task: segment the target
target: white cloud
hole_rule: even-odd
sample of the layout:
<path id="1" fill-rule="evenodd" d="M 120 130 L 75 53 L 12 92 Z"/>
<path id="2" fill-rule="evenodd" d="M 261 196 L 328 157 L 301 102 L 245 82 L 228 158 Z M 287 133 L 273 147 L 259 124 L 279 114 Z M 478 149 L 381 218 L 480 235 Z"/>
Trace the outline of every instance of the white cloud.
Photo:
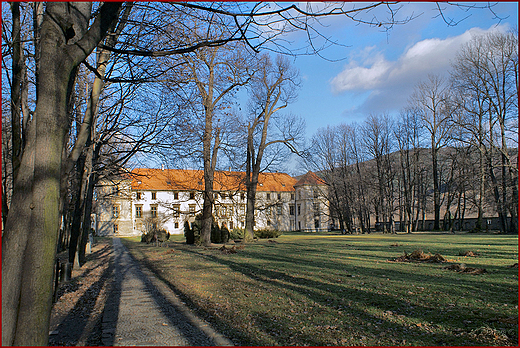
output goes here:
<path id="1" fill-rule="evenodd" d="M 478 28 L 473 28 L 458 36 L 444 39 L 436 38 L 423 40 L 408 46 L 398 59 L 394 61 L 387 61 L 381 52 L 375 52 L 374 47 L 367 47 L 355 58 L 336 76 L 330 82 L 331 88 L 334 93 L 352 92 L 356 93 L 369 91 L 372 93 L 361 108 L 373 110 L 379 106 L 387 110 L 395 107 L 399 109 L 405 105 L 396 105 L 405 103 L 412 90 L 417 83 L 431 73 L 445 74 L 450 68 L 450 64 L 454 60 L 461 45 L 469 41 L 472 36 L 495 30 L 504 31 L 508 29 L 504 26 L 485 30 Z"/>
<path id="2" fill-rule="evenodd" d="M 387 78 L 388 73 L 392 67 L 390 63 L 386 61 L 382 55 L 379 55 L 371 65 L 370 67 L 359 66 L 355 63 L 351 63 L 348 67 L 331 81 L 334 92 L 351 91 L 355 91 L 366 90 L 376 88 L 382 84 Z"/>

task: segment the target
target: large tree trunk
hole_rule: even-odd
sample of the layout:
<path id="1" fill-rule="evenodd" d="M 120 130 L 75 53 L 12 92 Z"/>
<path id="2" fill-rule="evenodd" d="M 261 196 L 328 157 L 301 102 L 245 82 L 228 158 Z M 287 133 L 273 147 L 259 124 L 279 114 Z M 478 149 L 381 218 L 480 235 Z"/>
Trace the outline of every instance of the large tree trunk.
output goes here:
<path id="1" fill-rule="evenodd" d="M 78 250 L 79 265 L 82 266 L 86 261 L 85 254 L 86 256 L 86 245 L 87 245 L 91 227 L 91 220 L 92 204 L 94 189 L 96 180 L 95 176 L 97 175 L 94 173 L 90 173 L 88 178 L 87 189 L 84 206 L 83 217 L 83 222 L 82 226 L 80 242 Z"/>
<path id="2" fill-rule="evenodd" d="M 203 211 L 202 216 L 201 239 L 202 243 L 207 246 L 211 245 L 211 231 L 213 219 L 213 203 L 214 199 L 213 194 L 214 175 L 220 141 L 218 129 L 215 136 L 215 142 L 212 148 L 213 128 L 213 95 L 211 90 L 209 96 L 206 100 L 207 103 L 206 108 L 205 130 L 203 138 L 203 152 L 204 174 L 204 184 Z"/>
<path id="3" fill-rule="evenodd" d="M 203 202 L 202 222 L 201 231 L 201 240 L 203 245 L 207 246 L 211 245 L 211 230 L 213 218 L 212 219 L 213 197 L 213 188 L 212 190 L 213 182 L 213 174 L 207 172 L 205 167 L 204 174 L 204 178 L 205 186 Z"/>
<path id="4" fill-rule="evenodd" d="M 433 230 L 440 230 L 440 195 L 439 186 L 438 163 L 438 153 L 432 136 L 432 161 L 433 181 L 434 211 L 434 223 Z"/>
<path id="5" fill-rule="evenodd" d="M 20 16 L 20 7 L 19 3 L 11 3 L 12 21 L 12 48 L 13 52 L 12 63 L 11 105 L 11 125 L 12 147 L 12 165 L 13 175 L 12 180 L 14 181 L 19 170 L 22 154 L 21 121 L 21 106 L 22 84 L 22 72 L 24 61 L 22 50 Z"/>
<path id="6" fill-rule="evenodd" d="M 35 134 L 35 128 L 32 123 L 29 129 L 28 140 L 20 166 L 20 175 L 18 175 L 14 183 L 12 200 L 9 213 L 2 238 L 2 345 L 13 345 L 14 341 L 21 287 L 22 283 L 21 277 L 23 262 L 23 258 L 31 226 L 31 218 L 33 206 L 32 201 L 32 185 L 34 172 Z"/>
<path id="7" fill-rule="evenodd" d="M 85 59 L 105 35 L 109 26 L 116 17 L 121 3 L 105 3 L 87 35 L 83 35 L 88 27 L 92 3 L 48 3 L 41 29 L 41 37 L 37 101 L 34 120 L 30 128 L 34 135 L 29 137 L 20 165 L 19 175 L 15 179 L 12 204 L 2 241 L 2 345 L 47 345 L 48 331 L 52 300 L 52 284 L 57 240 L 60 220 L 59 209 L 62 154 L 64 139 L 68 133 L 67 106 L 68 96 L 72 90 L 71 77 L 78 64 Z"/>
<path id="8" fill-rule="evenodd" d="M 76 260 L 76 266 L 80 267 L 76 257 L 78 242 L 80 236 L 82 213 L 84 206 L 86 186 L 87 184 L 84 170 L 85 162 L 85 156 L 81 156 L 78 160 L 76 165 L 77 167 L 76 174 L 78 178 L 78 184 L 72 219 L 70 231 L 69 256 L 69 262 L 73 266 Z"/>
<path id="9" fill-rule="evenodd" d="M 254 234 L 254 229 L 255 221 L 254 216 L 255 212 L 256 190 L 258 182 L 258 178 L 259 174 L 252 173 L 251 177 L 247 177 L 246 188 L 247 192 L 246 193 L 247 198 L 246 207 L 246 215 L 245 219 L 246 223 L 245 228 L 244 241 L 248 242 L 253 240 Z"/>

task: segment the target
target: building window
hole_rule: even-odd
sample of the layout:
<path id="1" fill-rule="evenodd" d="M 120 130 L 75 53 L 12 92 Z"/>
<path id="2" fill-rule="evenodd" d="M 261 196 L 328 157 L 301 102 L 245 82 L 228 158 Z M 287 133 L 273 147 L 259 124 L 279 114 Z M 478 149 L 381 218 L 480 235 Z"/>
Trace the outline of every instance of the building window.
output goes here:
<path id="1" fill-rule="evenodd" d="M 190 192 L 190 199 L 195 199 L 195 192 Z"/>
<path id="2" fill-rule="evenodd" d="M 135 209 L 135 217 L 137 218 L 141 218 L 142 216 L 142 206 L 136 206 Z"/>
<path id="3" fill-rule="evenodd" d="M 295 215 L 295 206 L 293 205 L 289 205 L 290 215 Z"/>
<path id="4" fill-rule="evenodd" d="M 194 214 L 195 216 L 195 204 L 190 204 L 189 207 L 189 214 L 193 216 Z"/>
<path id="5" fill-rule="evenodd" d="M 113 195 L 117 195 L 119 194 L 119 190 L 117 186 L 118 185 L 116 185 L 112 187 L 112 193 Z"/>
<path id="6" fill-rule="evenodd" d="M 240 194 L 240 199 L 243 200 L 244 200 L 245 196 L 245 194 L 243 193 Z"/>
<path id="7" fill-rule="evenodd" d="M 180 215 L 180 204 L 174 204 L 173 207 L 173 216 L 175 217 L 179 217 Z"/>
<path id="8" fill-rule="evenodd" d="M 214 193 L 214 199 L 217 200 L 218 198 L 218 193 Z"/>
<path id="9" fill-rule="evenodd" d="M 295 197 L 294 193 L 291 193 L 291 200 L 294 200 Z"/>
<path id="10" fill-rule="evenodd" d="M 270 200 L 271 198 L 271 197 L 270 193 L 267 193 L 267 198 L 265 199 Z"/>
<path id="11" fill-rule="evenodd" d="M 174 192 L 174 199 L 177 200 L 179 199 L 179 195 L 178 192 Z"/>
<path id="12" fill-rule="evenodd" d="M 156 192 L 152 192 L 151 194 L 151 198 L 152 200 L 156 200 Z"/>
<path id="13" fill-rule="evenodd" d="M 314 215 L 319 215 L 320 213 L 320 207 L 319 203 L 314 203 L 313 206 L 314 211 Z"/>
<path id="14" fill-rule="evenodd" d="M 117 218 L 119 217 L 120 209 L 119 211 L 119 206 L 115 205 L 114 207 L 113 205 L 113 217 Z"/>
<path id="15" fill-rule="evenodd" d="M 177 229 L 179 228 L 179 223 L 177 222 L 174 223 L 174 228 Z"/>
<path id="16" fill-rule="evenodd" d="M 119 225 L 115 224 L 113 226 L 113 233 L 116 234 L 118 233 L 118 226 Z"/>
<path id="17" fill-rule="evenodd" d="M 319 196 L 319 194 L 318 189 L 314 189 L 313 196 L 316 200 Z"/>
<path id="18" fill-rule="evenodd" d="M 297 215 L 301 215 L 301 205 L 298 205 L 297 207 L 298 213 L 297 211 Z"/>
<path id="19" fill-rule="evenodd" d="M 319 220 L 319 218 L 316 218 L 314 222 L 315 228 L 315 229 L 319 229 L 320 225 Z"/>
<path id="20" fill-rule="evenodd" d="M 276 207 L 276 211 L 277 215 L 281 215 L 282 213 L 282 205 L 277 205 Z"/>
<path id="21" fill-rule="evenodd" d="M 278 200 L 281 200 L 281 193 L 278 193 L 277 196 Z"/>
<path id="22" fill-rule="evenodd" d="M 139 200 L 141 199 L 141 192 L 137 192 L 136 195 L 136 199 Z"/>
<path id="23" fill-rule="evenodd" d="M 267 226 L 271 226 L 271 221 L 269 220 L 267 220 Z"/>
<path id="24" fill-rule="evenodd" d="M 153 217 L 157 217 L 157 206 L 151 206 L 151 216 Z"/>

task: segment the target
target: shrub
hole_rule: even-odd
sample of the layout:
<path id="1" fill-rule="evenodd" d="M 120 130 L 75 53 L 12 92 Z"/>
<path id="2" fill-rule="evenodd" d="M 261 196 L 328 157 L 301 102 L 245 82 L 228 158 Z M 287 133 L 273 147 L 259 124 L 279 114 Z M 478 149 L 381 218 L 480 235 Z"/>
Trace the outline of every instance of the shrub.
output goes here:
<path id="1" fill-rule="evenodd" d="M 211 239 L 210 237 L 211 243 L 221 243 L 221 233 L 220 229 L 213 219 L 212 218 L 211 233 Z"/>
<path id="2" fill-rule="evenodd" d="M 256 237 L 262 239 L 275 238 L 279 237 L 282 233 L 282 232 L 275 230 L 271 230 L 263 229 L 265 230 L 260 230 L 254 231 L 255 238 Z"/>
<path id="3" fill-rule="evenodd" d="M 231 231 L 230 232 L 230 236 L 229 238 L 234 240 L 235 239 L 242 239 L 244 236 L 244 229 L 240 229 L 236 228 Z"/>
<path id="4" fill-rule="evenodd" d="M 170 233 L 163 229 L 155 229 L 150 231 L 149 231 L 141 235 L 141 242 L 143 242 L 149 244 L 149 243 L 157 241 L 162 242 L 169 240 L 170 236 Z"/>
<path id="5" fill-rule="evenodd" d="M 149 244 L 152 241 L 153 235 L 152 233 L 143 233 L 141 236 L 141 242 Z"/>
<path id="6" fill-rule="evenodd" d="M 155 231 L 155 234 L 157 238 L 157 241 L 162 242 L 169 240 L 170 236 L 170 233 L 164 229 L 159 229 Z"/>
<path id="7" fill-rule="evenodd" d="M 185 221 L 184 226 L 184 233 L 186 240 L 186 244 L 191 244 L 189 245 L 195 244 L 195 236 L 194 229 L 190 228 L 190 223 L 187 221 Z"/>
<path id="8" fill-rule="evenodd" d="M 196 215 L 195 220 L 191 225 L 191 229 L 194 235 L 194 244 L 199 245 L 201 244 L 200 233 L 202 226 L 202 213 Z"/>
<path id="9" fill-rule="evenodd" d="M 230 237 L 230 233 L 226 225 L 224 223 L 220 229 L 220 237 L 221 243 L 226 243 L 229 241 Z"/>
<path id="10" fill-rule="evenodd" d="M 216 223 L 214 218 L 212 218 L 211 234 L 210 239 L 212 243 L 222 243 L 224 239 L 223 238 L 223 233 Z M 194 233 L 195 237 L 195 244 L 199 245 L 201 242 L 200 236 L 200 232 L 202 227 L 202 213 L 196 216 L 194 221 L 192 225 L 192 229 Z M 224 232 L 224 236 L 229 233 L 226 228 Z"/>

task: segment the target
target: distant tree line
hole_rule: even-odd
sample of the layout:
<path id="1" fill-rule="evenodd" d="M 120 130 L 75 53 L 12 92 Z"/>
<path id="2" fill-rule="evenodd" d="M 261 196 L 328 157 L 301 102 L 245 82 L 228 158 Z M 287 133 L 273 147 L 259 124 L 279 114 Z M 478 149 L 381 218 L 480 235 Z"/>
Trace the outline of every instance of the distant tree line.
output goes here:
<path id="1" fill-rule="evenodd" d="M 409 232 L 418 230 L 427 214 L 433 214 L 434 230 L 453 230 L 455 221 L 461 220 L 471 212 L 477 215 L 476 230 L 484 229 L 484 217 L 499 216 L 501 232 L 518 232 L 517 214 L 518 210 L 518 35 L 513 31 L 505 33 L 494 32 L 475 37 L 461 48 L 447 78 L 431 75 L 416 86 L 407 106 L 398 117 L 370 114 L 362 124 L 347 124 L 319 129 L 313 137 L 309 165 L 323 175 L 329 185 L 331 216 L 338 221 L 341 229 L 350 232 L 355 229 L 368 230 L 372 220 L 389 232 L 394 232 L 394 219 L 398 219 L 403 230 Z"/>

